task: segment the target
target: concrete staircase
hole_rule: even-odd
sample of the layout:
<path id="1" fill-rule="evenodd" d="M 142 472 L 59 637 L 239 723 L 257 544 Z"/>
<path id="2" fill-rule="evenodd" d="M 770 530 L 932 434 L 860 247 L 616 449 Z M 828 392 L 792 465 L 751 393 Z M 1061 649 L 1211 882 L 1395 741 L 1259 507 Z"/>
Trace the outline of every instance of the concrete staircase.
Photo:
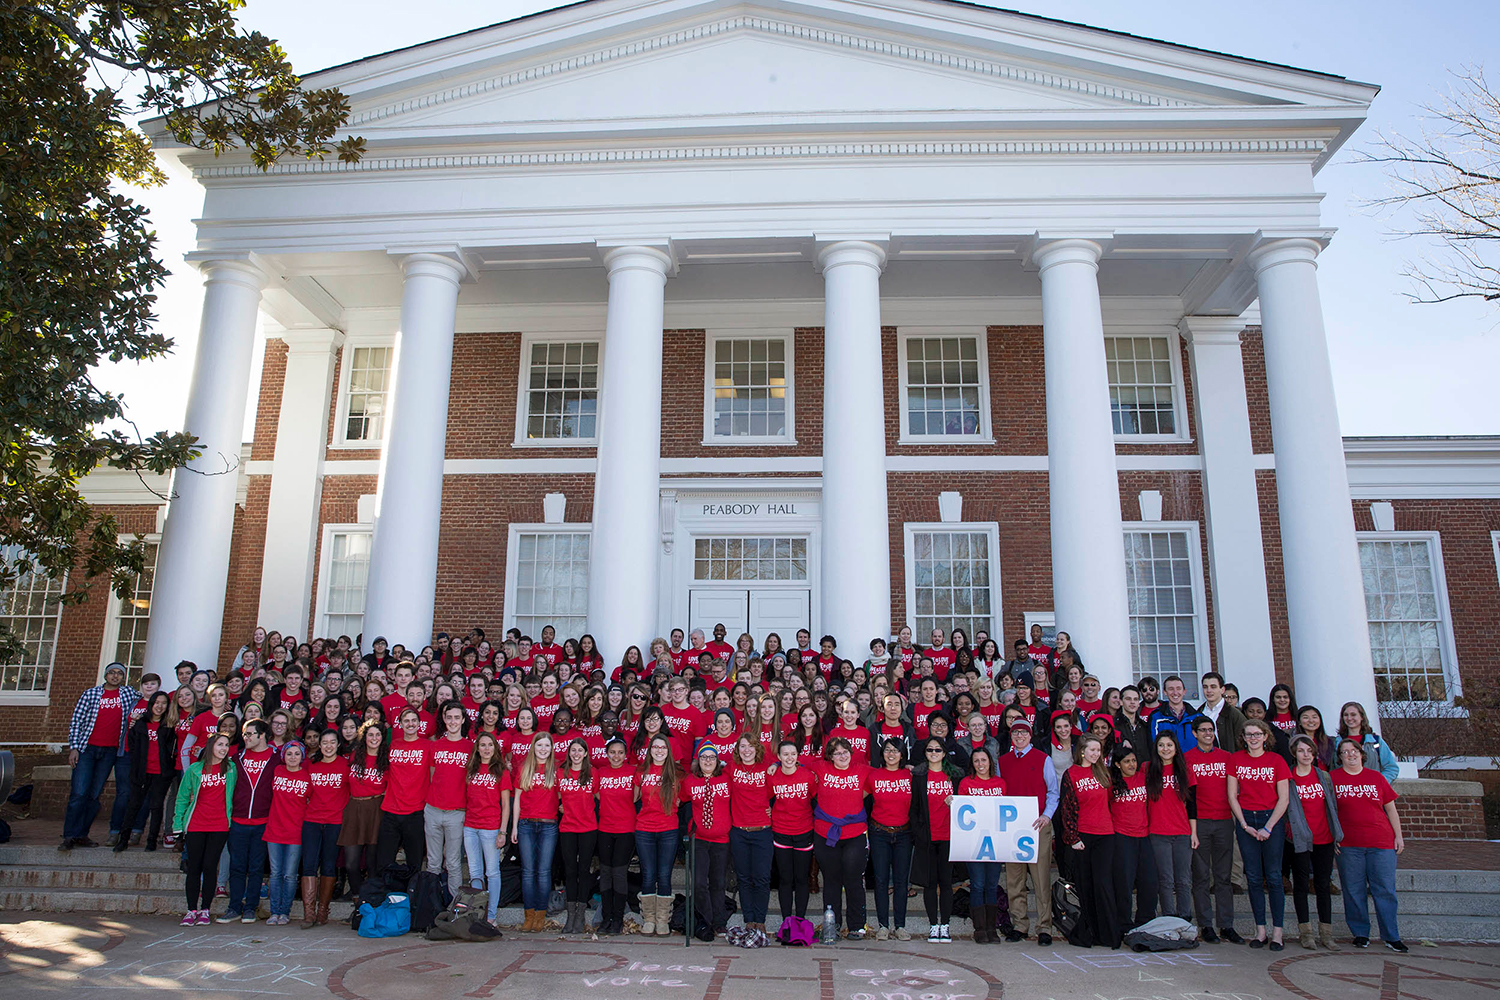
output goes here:
<path id="1" fill-rule="evenodd" d="M 124 914 L 180 914 L 184 908 L 184 877 L 178 870 L 178 853 L 164 849 L 149 854 L 137 847 L 118 855 L 104 847 L 60 852 L 49 846 L 0 845 L 0 911 L 97 912 Z M 1500 941 L 1500 872 L 1474 871 L 1400 870 L 1397 875 L 1402 936 L 1409 941 Z M 920 895 L 908 901 L 907 928 L 915 935 L 925 936 L 928 928 Z M 1236 895 L 1237 926 L 1243 934 L 1252 927 L 1248 896 Z M 500 909 L 497 921 L 502 927 L 520 924 L 523 914 L 518 906 Z M 334 902 L 330 921 L 347 922 L 352 904 Z M 1334 897 L 1335 926 L 1341 936 L 1349 935 L 1342 918 L 1342 898 Z M 950 928 L 955 936 L 972 932 L 969 920 L 955 918 Z M 685 870 L 680 866 L 674 870 L 674 890 L 685 893 Z M 808 914 L 818 923 L 821 898 L 814 893 Z M 770 922 L 773 927 L 780 918 L 776 897 L 772 892 Z M 1286 899 L 1286 918 L 1289 928 L 1296 922 L 1291 898 Z M 225 899 L 216 899 L 211 911 L 216 915 L 224 911 Z M 292 904 L 291 915 L 295 921 L 301 917 L 300 901 Z M 873 896 L 867 901 L 870 924 L 875 922 Z M 264 895 L 260 912 L 267 913 Z"/>

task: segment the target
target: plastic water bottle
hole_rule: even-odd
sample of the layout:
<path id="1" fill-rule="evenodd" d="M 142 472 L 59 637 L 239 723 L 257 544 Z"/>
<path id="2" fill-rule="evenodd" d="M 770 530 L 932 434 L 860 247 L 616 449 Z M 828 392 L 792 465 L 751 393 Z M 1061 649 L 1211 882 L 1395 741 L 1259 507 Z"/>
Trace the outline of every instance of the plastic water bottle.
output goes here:
<path id="1" fill-rule="evenodd" d="M 832 945 L 836 943 L 838 934 L 833 906 L 827 905 L 825 909 L 823 922 L 820 937 L 821 943 L 825 945 Z"/>

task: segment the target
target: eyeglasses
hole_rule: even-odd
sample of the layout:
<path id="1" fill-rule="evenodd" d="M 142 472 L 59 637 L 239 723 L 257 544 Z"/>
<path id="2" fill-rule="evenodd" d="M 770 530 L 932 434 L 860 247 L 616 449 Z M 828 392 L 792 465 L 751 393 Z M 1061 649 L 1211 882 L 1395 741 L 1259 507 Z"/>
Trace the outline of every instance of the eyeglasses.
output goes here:
<path id="1" fill-rule="evenodd" d="M 925 751 L 927 755 L 940 755 L 945 752 L 940 748 L 929 748 Z"/>

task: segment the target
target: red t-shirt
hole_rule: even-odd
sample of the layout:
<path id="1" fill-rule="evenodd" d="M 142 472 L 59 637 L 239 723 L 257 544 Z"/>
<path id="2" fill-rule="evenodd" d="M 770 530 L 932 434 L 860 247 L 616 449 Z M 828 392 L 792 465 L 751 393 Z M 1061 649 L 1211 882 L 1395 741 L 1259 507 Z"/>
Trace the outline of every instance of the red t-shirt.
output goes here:
<path id="1" fill-rule="evenodd" d="M 1138 838 L 1147 836 L 1149 828 L 1146 777 L 1144 770 L 1138 770 L 1134 775 L 1123 779 L 1126 786 L 1125 793 L 1112 792 L 1110 802 L 1111 820 L 1116 834 Z"/>
<path id="2" fill-rule="evenodd" d="M 726 642 L 716 640 L 706 643 L 704 648 L 716 658 L 725 660 L 727 662 L 734 652 L 734 647 Z"/>
<path id="3" fill-rule="evenodd" d="M 716 729 L 712 729 L 703 737 L 707 744 L 713 746 L 721 760 L 727 764 L 734 756 L 734 748 L 739 739 L 739 732 L 732 732 L 726 736 L 718 733 Z"/>
<path id="4" fill-rule="evenodd" d="M 431 770 L 425 803 L 444 810 L 464 809 L 465 795 L 466 769 L 473 747 L 473 742 L 466 738 L 451 740 L 445 737 L 430 741 L 429 757 Z"/>
<path id="5" fill-rule="evenodd" d="M 929 734 L 929 716 L 941 711 L 943 707 L 940 703 L 928 706 L 920 702 L 913 704 L 912 711 L 913 725 L 918 741 L 927 739 Z"/>
<path id="6" fill-rule="evenodd" d="M 984 779 L 973 776 L 962 778 L 957 793 L 961 795 L 1004 797 L 1007 793 L 1003 778 L 996 776 Z"/>
<path id="7" fill-rule="evenodd" d="M 146 770 L 147 775 L 159 775 L 161 771 L 159 744 L 159 726 L 148 724 L 147 729 L 148 745 L 147 749 Z"/>
<path id="8" fill-rule="evenodd" d="M 1297 722 L 1296 718 L 1289 714 L 1273 715 L 1268 717 L 1266 721 L 1279 730 L 1285 733 L 1289 736 L 1295 732 L 1297 727 Z"/>
<path id="9" fill-rule="evenodd" d="M 986 721 L 991 735 L 998 737 L 1003 720 L 1005 706 L 998 704 L 991 704 L 980 708 L 979 711 Z"/>
<path id="10" fill-rule="evenodd" d="M 699 664 L 699 658 L 707 649 L 686 648 L 676 652 L 669 651 L 676 671 L 679 675 L 687 665 L 696 668 Z"/>
<path id="11" fill-rule="evenodd" d="M 605 833 L 629 833 L 636 829 L 637 819 L 634 801 L 635 775 L 633 769 L 624 765 L 616 769 L 606 765 L 596 769 L 595 784 L 599 805 L 599 830 Z"/>
<path id="12" fill-rule="evenodd" d="M 1231 755 L 1230 774 L 1238 781 L 1238 800 L 1242 810 L 1271 810 L 1275 808 L 1278 796 L 1276 782 L 1290 779 L 1291 775 L 1285 760 L 1275 753 L 1264 752 L 1258 757 L 1252 758 L 1246 750 Z"/>
<path id="13" fill-rule="evenodd" d="M 1231 818 L 1228 802 L 1227 783 L 1231 754 L 1221 748 L 1214 748 L 1205 753 L 1195 747 L 1185 751 L 1184 756 L 1192 771 L 1192 780 L 1197 788 L 1197 819 L 1211 820 Z"/>
<path id="14" fill-rule="evenodd" d="M 148 707 L 148 700 L 143 697 L 138 699 L 136 703 L 132 707 L 129 714 L 128 725 L 133 725 L 137 719 L 147 711 Z"/>
<path id="15" fill-rule="evenodd" d="M 548 666 L 554 669 L 562 659 L 564 652 L 562 646 L 555 644 L 549 646 L 538 644 L 532 646 L 530 652 L 531 658 L 541 654 L 546 657 Z"/>
<path id="16" fill-rule="evenodd" d="M 714 843 L 727 843 L 732 819 L 731 790 L 728 776 L 723 772 L 712 778 L 706 778 L 688 774 L 682 780 L 680 787 L 680 798 L 690 803 L 690 822 L 696 839 Z M 712 808 L 707 807 L 711 800 Z"/>
<path id="17" fill-rule="evenodd" d="M 1163 767 L 1163 788 L 1159 799 L 1149 801 L 1149 833 L 1159 835 L 1191 835 L 1191 827 L 1185 803 L 1177 791 L 1178 785 L 1177 768 L 1174 762 Z M 1191 766 L 1184 769 L 1189 787 L 1195 786 L 1196 781 Z M 1201 787 L 1198 794 L 1202 795 Z"/>
<path id="18" fill-rule="evenodd" d="M 465 776 L 464 791 L 465 827 L 478 830 L 499 830 L 501 816 L 501 779 L 488 770 L 478 770 L 475 774 Z"/>
<path id="19" fill-rule="evenodd" d="M 291 706 L 297 702 L 305 700 L 305 692 L 300 689 L 295 692 L 291 692 L 283 688 L 278 695 L 278 708 L 285 710 L 289 710 Z"/>
<path id="20" fill-rule="evenodd" d="M 387 725 L 392 728 L 399 728 L 399 713 L 408 706 L 407 698 L 404 691 L 385 695 L 379 702 L 383 710 Z"/>
<path id="21" fill-rule="evenodd" d="M 568 750 L 571 743 L 576 739 L 583 739 L 581 732 L 575 728 L 571 728 L 562 734 L 552 734 L 553 748 L 553 754 L 559 762 L 559 766 L 563 766 L 568 759 Z"/>
<path id="22" fill-rule="evenodd" d="M 930 839 L 934 841 L 946 841 L 950 839 L 951 833 L 950 805 L 944 800 L 957 791 L 946 772 L 930 770 L 927 775 L 926 792 L 930 831 Z"/>
<path id="23" fill-rule="evenodd" d="M 785 836 L 795 836 L 807 833 L 813 829 L 813 802 L 818 790 L 818 775 L 810 768 L 799 765 L 792 775 L 788 775 L 778 766 L 768 779 L 769 788 L 772 796 L 771 823 L 773 833 Z"/>
<path id="24" fill-rule="evenodd" d="M 222 765 L 212 771 L 204 770 L 201 775 L 194 809 L 186 828 L 188 832 L 227 832 L 230 827 L 226 798 L 226 775 Z"/>
<path id="25" fill-rule="evenodd" d="M 867 728 L 857 725 L 848 729 L 841 722 L 828 732 L 825 738 L 825 747 L 828 741 L 836 737 L 841 737 L 850 743 L 853 757 L 855 761 L 863 762 L 870 760 L 870 749 L 869 732 Z"/>
<path id="26" fill-rule="evenodd" d="M 464 710 L 471 728 L 477 722 L 483 702 L 476 702 L 466 693 L 460 700 L 460 704 Z"/>
<path id="27" fill-rule="evenodd" d="M 545 784 L 545 772 L 541 771 L 534 775 L 531 789 L 520 788 L 521 775 L 519 767 L 511 778 L 514 786 L 513 808 L 519 808 L 519 819 L 550 820 L 557 820 L 559 816 L 560 788 L 560 774 L 550 789 Z"/>
<path id="28" fill-rule="evenodd" d="M 194 743 L 189 763 L 196 762 L 201 755 L 208 735 L 216 731 L 218 722 L 218 718 L 211 709 L 199 713 L 194 717 L 189 733 L 194 739 Z"/>
<path id="29" fill-rule="evenodd" d="M 935 677 L 939 683 L 945 682 L 951 669 L 956 663 L 956 650 L 946 646 L 939 648 L 932 648 L 925 651 L 923 655 L 932 660 Z"/>
<path id="30" fill-rule="evenodd" d="M 909 822 L 912 794 L 911 772 L 904 768 L 899 768 L 893 771 L 883 767 L 870 771 L 870 789 L 873 799 L 873 805 L 870 816 L 873 821 L 888 827 L 899 827 Z"/>
<path id="31" fill-rule="evenodd" d="M 515 730 L 511 730 L 506 733 L 503 745 L 503 755 L 511 772 L 518 771 L 522 761 L 528 752 L 537 733 L 522 734 Z"/>
<path id="32" fill-rule="evenodd" d="M 1110 790 L 1108 786 L 1100 783 L 1090 768 L 1074 765 L 1068 769 L 1067 774 L 1072 781 L 1078 805 L 1078 832 L 1094 835 L 1107 835 L 1115 832 L 1109 806 Z"/>
<path id="33" fill-rule="evenodd" d="M 550 698 L 540 695 L 530 701 L 530 706 L 535 713 L 537 720 L 537 728 L 544 731 L 550 729 L 552 720 L 560 704 L 560 695 L 554 695 Z"/>
<path id="34" fill-rule="evenodd" d="M 402 815 L 422 811 L 426 802 L 431 761 L 431 743 L 422 739 L 408 741 L 399 736 L 391 742 L 389 750 L 389 763 L 387 775 L 387 791 L 382 803 L 382 811 Z"/>
<path id="35" fill-rule="evenodd" d="M 674 759 L 681 763 L 692 756 L 695 742 L 706 734 L 709 722 L 708 713 L 698 710 L 690 704 L 681 708 L 669 703 L 661 708 L 670 732 Z"/>
<path id="36" fill-rule="evenodd" d="M 281 765 L 277 765 L 272 777 L 272 802 L 263 835 L 265 843 L 288 844 L 300 844 L 302 829 L 311 785 L 308 770 L 302 767 L 294 774 Z"/>
<path id="37" fill-rule="evenodd" d="M 561 807 L 561 820 L 558 832 L 584 832 L 598 829 L 598 822 L 595 807 L 595 781 L 592 772 L 588 784 L 578 781 L 578 773 L 570 769 L 558 773 L 558 785 Z"/>
<path id="38" fill-rule="evenodd" d="M 1363 848 L 1394 849 L 1395 835 L 1383 806 L 1394 801 L 1399 797 L 1384 777 L 1377 771 L 1366 767 L 1357 775 L 1351 775 L 1341 766 L 1331 773 L 1338 815 L 1343 834 L 1342 846 Z"/>
<path id="39" fill-rule="evenodd" d="M 840 770 L 829 762 L 818 767 L 819 783 L 817 802 L 823 813 L 836 819 L 864 811 L 863 799 L 869 788 L 870 767 L 855 759 L 846 770 Z M 865 833 L 868 824 L 861 821 L 844 824 L 840 834 L 840 840 L 857 837 Z M 828 834 L 831 824 L 814 816 L 814 830 L 818 837 L 825 838 Z"/>
<path id="40" fill-rule="evenodd" d="M 1293 788 L 1298 796 L 1301 807 L 1311 832 L 1314 845 L 1331 844 L 1333 839 L 1326 809 L 1325 790 L 1316 767 L 1305 776 L 1292 773 Z M 1288 826 L 1288 836 L 1290 839 L 1290 826 Z"/>
<path id="41" fill-rule="evenodd" d="M 378 768 L 378 757 L 362 757 L 351 761 L 350 780 L 350 797 L 359 798 L 381 795 L 386 791 L 387 775 L 385 771 Z"/>
<path id="42" fill-rule="evenodd" d="M 771 820 L 770 791 L 766 763 L 747 765 L 737 761 L 727 770 L 731 792 L 731 819 L 733 827 L 742 828 L 764 827 L 769 825 Z"/>
<path id="43" fill-rule="evenodd" d="M 337 758 L 331 763 L 316 762 L 306 766 L 311 785 L 305 818 L 306 823 L 338 824 L 342 822 L 344 808 L 350 799 L 349 764 L 342 758 Z"/>
<path id="44" fill-rule="evenodd" d="M 644 772 L 636 775 L 635 786 L 639 791 L 640 801 L 640 810 L 637 817 L 636 829 L 643 832 L 661 832 L 677 829 L 678 824 L 675 800 L 669 808 L 663 809 L 661 784 L 662 776 L 660 767 L 652 766 Z"/>
<path id="45" fill-rule="evenodd" d="M 183 717 L 174 725 L 175 746 L 181 748 L 186 737 L 194 730 L 196 719 L 189 717 Z M 180 753 L 174 754 L 177 771 L 182 771 L 182 762 Z M 194 757 L 201 751 L 201 746 L 194 746 Z"/>

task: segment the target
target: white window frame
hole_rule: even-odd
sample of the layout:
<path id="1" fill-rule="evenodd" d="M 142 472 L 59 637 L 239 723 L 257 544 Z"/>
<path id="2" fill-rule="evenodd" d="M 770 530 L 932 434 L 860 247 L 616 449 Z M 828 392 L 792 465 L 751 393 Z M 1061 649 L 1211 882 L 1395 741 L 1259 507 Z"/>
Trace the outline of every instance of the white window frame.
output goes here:
<path id="1" fill-rule="evenodd" d="M 378 449 L 384 445 L 385 437 L 377 439 L 351 439 L 347 437 L 348 416 L 354 352 L 360 348 L 388 348 L 392 349 L 391 362 L 391 371 L 387 381 L 386 404 L 386 421 L 383 428 L 387 430 L 391 404 L 394 396 L 399 361 L 395 335 L 359 335 L 349 337 L 340 349 L 338 386 L 333 432 L 330 442 L 330 448 L 341 450 Z"/>
<path id="2" fill-rule="evenodd" d="M 1438 629 L 1439 648 L 1448 695 L 1445 701 L 1417 701 L 1405 700 L 1380 702 L 1381 707 L 1396 709 L 1392 714 L 1415 711 L 1420 708 L 1441 708 L 1443 716 L 1466 717 L 1468 711 L 1455 704 L 1457 699 L 1462 697 L 1462 683 L 1452 627 L 1452 619 L 1440 533 L 1436 531 L 1356 531 L 1357 542 L 1416 541 L 1427 541 L 1434 576 L 1435 594 L 1439 612 Z M 1500 532 L 1494 532 L 1491 539 L 1500 538 Z"/>
<path id="3" fill-rule="evenodd" d="M 518 539 L 521 534 L 582 534 L 590 536 L 590 594 L 593 587 L 592 559 L 594 552 L 591 523 L 575 522 L 557 523 L 511 523 L 508 527 L 505 574 L 502 631 L 515 627 L 515 612 L 519 549 Z"/>
<path id="4" fill-rule="evenodd" d="M 57 620 L 57 634 L 54 640 L 52 661 L 48 666 L 46 687 L 40 691 L 0 691 L 0 706 L 44 706 L 50 704 L 50 687 L 56 667 L 57 651 L 61 634 L 61 621 L 63 606 L 59 601 L 55 613 Z M 68 592 L 68 574 L 64 574 L 61 583 L 62 592 Z M 4 547 L 0 547 L 1 554 Z"/>
<path id="5" fill-rule="evenodd" d="M 1121 545 L 1126 532 L 1186 532 L 1194 610 L 1194 645 L 1198 663 L 1197 678 L 1220 667 L 1213 663 L 1209 638 L 1208 609 L 1202 553 L 1201 527 L 1198 521 L 1127 521 L 1122 524 Z M 1133 663 L 1127 665 L 1133 673 Z M 1137 682 L 1133 677 L 1131 683 Z"/>
<path id="6" fill-rule="evenodd" d="M 373 525 L 368 523 L 329 523 L 323 525 L 322 536 L 319 552 L 319 564 L 317 592 L 315 596 L 314 635 L 327 637 L 328 633 L 325 620 L 327 606 L 332 557 L 332 541 L 335 534 L 364 534 L 373 535 L 374 529 Z"/>
<path id="7" fill-rule="evenodd" d="M 902 327 L 897 329 L 899 432 L 898 443 L 915 445 L 994 444 L 990 395 L 990 373 L 987 350 L 988 327 L 949 326 L 935 327 Z M 931 434 L 913 435 L 909 431 L 907 340 L 913 338 L 955 337 L 976 339 L 979 371 L 979 431 L 975 434 L 937 435 Z"/>
<path id="8" fill-rule="evenodd" d="M 583 448 L 596 447 L 599 441 L 598 432 L 606 415 L 603 389 L 604 367 L 607 362 L 605 337 L 598 331 L 536 331 L 523 334 L 517 374 L 517 391 L 514 448 Z M 531 349 L 536 343 L 573 342 L 594 343 L 598 345 L 599 382 L 596 411 L 596 434 L 588 438 L 548 439 L 532 439 L 527 436 L 528 400 Z M 642 387 L 642 393 L 650 392 L 650 387 Z"/>
<path id="9" fill-rule="evenodd" d="M 1033 624 L 1042 626 L 1044 631 L 1044 642 L 1048 641 L 1048 634 L 1051 633 L 1053 643 L 1055 643 L 1056 624 L 1054 611 L 1032 611 L 1024 613 L 1023 635 L 1021 637 L 1030 645 L 1030 631 Z M 1007 657 L 1014 651 L 1010 649 L 1003 649 L 1002 652 L 1006 653 Z M 1014 642 L 1014 638 L 1009 641 Z"/>
<path id="10" fill-rule="evenodd" d="M 102 683 L 105 667 L 116 659 L 121 620 L 122 600 L 112 587 L 110 588 L 101 650 L 98 683 Z M 147 545 L 156 545 L 159 560 L 161 533 L 152 533 L 140 536 L 141 541 Z M 175 689 L 175 683 L 167 685 L 164 678 L 164 687 Z M 142 672 L 153 672 L 144 667 Z"/>
<path id="11" fill-rule="evenodd" d="M 1151 327 L 1145 328 L 1113 327 L 1106 324 L 1104 338 L 1129 337 L 1164 337 L 1167 341 L 1172 377 L 1172 394 L 1175 434 L 1114 434 L 1115 443 L 1189 443 L 1193 440 L 1188 427 L 1185 383 L 1182 366 L 1182 345 L 1180 331 L 1173 327 Z"/>
<path id="12" fill-rule="evenodd" d="M 704 427 L 702 445 L 707 446 L 788 446 L 796 444 L 795 427 L 795 331 L 790 328 L 768 328 L 764 329 L 716 329 L 705 331 L 704 344 Z M 716 343 L 723 340 L 779 340 L 783 341 L 786 374 L 785 393 L 785 433 L 778 435 L 748 436 L 718 436 L 714 434 L 715 366 Z"/>
<path id="13" fill-rule="evenodd" d="M 983 533 L 988 536 L 990 569 L 991 610 L 990 614 L 991 622 L 990 634 L 993 638 L 1003 626 L 1003 610 L 1002 569 L 999 551 L 999 522 L 905 522 L 903 528 L 906 610 L 905 623 L 913 632 L 914 642 L 920 644 L 929 638 L 927 634 L 919 635 L 915 623 L 915 575 L 914 534 L 920 532 L 954 532 Z"/>

